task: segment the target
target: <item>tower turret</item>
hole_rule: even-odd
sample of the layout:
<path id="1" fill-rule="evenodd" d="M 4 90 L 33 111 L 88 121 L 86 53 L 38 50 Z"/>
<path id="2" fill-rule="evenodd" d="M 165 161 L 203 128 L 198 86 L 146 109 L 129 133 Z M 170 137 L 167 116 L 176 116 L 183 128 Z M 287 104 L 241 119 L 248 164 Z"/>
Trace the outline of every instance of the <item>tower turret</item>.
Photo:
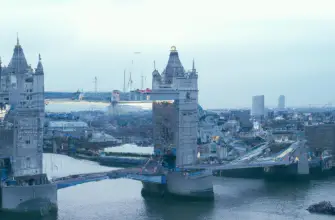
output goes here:
<path id="1" fill-rule="evenodd" d="M 195 66 L 195 62 L 193 58 L 192 67 L 192 72 L 195 72 L 196 71 Z"/>
<path id="2" fill-rule="evenodd" d="M 168 62 L 166 67 L 162 74 L 162 75 L 164 79 L 165 83 L 172 83 L 173 77 L 178 76 L 182 76 L 186 73 L 185 72 L 184 68 L 179 58 L 178 52 L 175 46 L 172 46 L 170 50 L 170 53 Z"/>
<path id="3" fill-rule="evenodd" d="M 35 74 L 39 74 L 44 75 L 44 72 L 42 63 L 41 59 L 41 55 L 39 53 L 39 59 L 37 67 L 35 70 Z"/>
<path id="4" fill-rule="evenodd" d="M 159 85 L 161 82 L 161 76 L 157 69 L 156 70 L 155 60 L 154 62 L 154 71 L 152 73 L 152 88 L 160 87 L 159 86 Z"/>
<path id="5" fill-rule="evenodd" d="M 197 72 L 195 67 L 195 63 L 194 58 L 192 64 L 192 69 L 190 73 L 190 75 L 194 77 L 195 76 L 197 76 Z"/>
<path id="6" fill-rule="evenodd" d="M 26 73 L 26 72 L 29 67 L 26 60 L 23 50 L 19 42 L 19 38 L 17 36 L 17 43 L 14 48 L 13 55 L 7 68 L 10 71 L 15 74 L 22 74 Z"/>

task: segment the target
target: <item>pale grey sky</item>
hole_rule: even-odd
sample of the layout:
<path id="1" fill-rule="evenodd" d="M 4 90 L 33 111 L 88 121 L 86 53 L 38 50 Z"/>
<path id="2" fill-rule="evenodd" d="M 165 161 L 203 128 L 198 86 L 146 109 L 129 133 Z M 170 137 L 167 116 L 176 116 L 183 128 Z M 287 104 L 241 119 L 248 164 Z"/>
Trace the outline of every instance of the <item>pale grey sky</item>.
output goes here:
<path id="1" fill-rule="evenodd" d="M 46 90 L 59 91 L 94 90 L 93 77 L 98 76 L 98 90 L 105 91 L 123 88 L 123 69 L 131 70 L 131 60 L 134 60 L 133 75 L 134 87 L 138 88 L 141 84 L 141 73 L 147 77 L 146 87 L 150 87 L 154 59 L 159 70 L 165 67 L 168 57 L 170 46 L 176 45 L 185 68 L 190 69 L 194 57 L 199 74 L 200 104 L 207 108 L 251 106 L 251 95 L 265 94 L 265 105 L 276 105 L 279 94 L 285 94 L 288 106 L 335 103 L 335 42 L 335 2 L 331 0 L 283 0 L 279 1 L 263 0 L 137 0 L 9 0 L 0 2 L 0 55 L 7 66 L 12 54 L 17 32 L 29 63 L 36 66 L 39 52 L 41 53 L 46 74 Z M 134 55 L 135 51 L 140 51 L 141 55 Z"/>

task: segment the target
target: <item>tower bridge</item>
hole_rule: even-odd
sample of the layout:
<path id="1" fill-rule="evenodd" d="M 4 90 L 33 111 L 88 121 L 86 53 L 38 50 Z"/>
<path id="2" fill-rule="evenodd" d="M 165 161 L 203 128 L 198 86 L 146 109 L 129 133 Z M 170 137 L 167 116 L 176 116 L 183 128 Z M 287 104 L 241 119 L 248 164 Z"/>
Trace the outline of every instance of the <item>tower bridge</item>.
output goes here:
<path id="1" fill-rule="evenodd" d="M 152 103 L 154 129 L 153 133 L 154 145 L 154 155 L 140 171 L 127 173 L 123 177 L 141 181 L 143 184 L 142 194 L 157 194 L 161 195 L 168 193 L 185 196 L 208 198 L 213 198 L 213 193 L 212 174 L 203 169 L 192 170 L 190 166 L 196 164 L 197 142 L 198 110 L 198 86 L 197 82 L 198 78 L 194 63 L 191 71 L 186 71 L 180 61 L 178 52 L 174 46 L 170 50 L 168 62 L 165 69 L 161 74 L 155 68 L 153 72 L 152 90 L 146 101 L 118 101 L 118 103 Z M 71 181 L 76 182 L 96 181 L 97 179 L 104 179 L 109 174 L 105 173 L 95 178 L 93 174 L 56 180 L 57 184 L 61 184 L 65 181 L 71 186 Z M 187 170 L 182 167 L 189 165 Z M 187 177 L 184 173 L 188 173 Z"/>
<path id="2" fill-rule="evenodd" d="M 119 104 L 138 103 L 152 103 L 154 155 L 143 167 L 107 172 L 82 174 L 59 178 L 49 181 L 43 171 L 42 159 L 43 125 L 45 108 L 44 79 L 44 72 L 40 55 L 37 67 L 34 71 L 27 63 L 21 46 L 18 39 L 12 58 L 8 66 L 3 69 L 0 61 L 0 106 L 11 105 L 6 113 L 6 117 L 0 118 L 4 122 L 0 124 L 0 169 L 1 173 L 0 198 L 0 208 L 18 211 L 38 211 L 42 209 L 57 206 L 57 189 L 68 187 L 88 182 L 121 177 L 141 181 L 143 185 L 142 195 L 153 194 L 163 195 L 170 194 L 198 198 L 213 198 L 212 170 L 231 169 L 251 165 L 251 163 L 240 163 L 214 167 L 196 165 L 197 159 L 198 94 L 198 75 L 193 62 L 192 70 L 186 72 L 180 60 L 178 52 L 175 46 L 171 47 L 168 62 L 162 74 L 155 68 L 152 74 L 152 90 L 148 99 L 144 101 L 118 101 Z M 66 102 L 70 103 L 81 102 L 92 103 L 87 100 L 73 100 L 66 97 L 61 100 L 54 99 L 50 96 L 46 102 Z M 259 162 L 256 166 L 263 166 L 267 161 Z M 101 103 L 110 104 L 108 100 L 102 100 Z M 286 154 L 281 158 L 287 158 Z"/>

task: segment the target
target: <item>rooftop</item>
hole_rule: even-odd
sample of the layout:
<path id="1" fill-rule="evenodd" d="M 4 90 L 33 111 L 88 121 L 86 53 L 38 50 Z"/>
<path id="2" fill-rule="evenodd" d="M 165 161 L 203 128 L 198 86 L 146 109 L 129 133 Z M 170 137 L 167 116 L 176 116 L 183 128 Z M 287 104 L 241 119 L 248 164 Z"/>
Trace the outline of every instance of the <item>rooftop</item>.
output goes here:
<path id="1" fill-rule="evenodd" d="M 69 122 L 71 121 L 50 121 L 49 123 L 49 127 L 88 127 L 88 124 L 86 122 L 78 121 L 72 122 L 74 121 Z"/>
<path id="2" fill-rule="evenodd" d="M 126 144 L 121 146 L 115 147 L 113 147 L 105 148 L 105 152 L 122 153 L 127 153 L 140 154 L 144 154 L 149 155 L 153 154 L 154 150 L 154 147 L 139 147 L 136 145 L 130 144 Z"/>

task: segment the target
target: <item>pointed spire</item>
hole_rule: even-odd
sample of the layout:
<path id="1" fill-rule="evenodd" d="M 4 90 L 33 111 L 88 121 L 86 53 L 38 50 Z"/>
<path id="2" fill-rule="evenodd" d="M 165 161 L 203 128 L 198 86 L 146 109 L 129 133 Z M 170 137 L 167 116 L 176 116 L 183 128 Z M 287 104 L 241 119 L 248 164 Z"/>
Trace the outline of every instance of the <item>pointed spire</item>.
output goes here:
<path id="1" fill-rule="evenodd" d="M 193 57 L 192 70 L 195 71 L 195 62 Z"/>
<path id="2" fill-rule="evenodd" d="M 17 35 L 17 43 L 14 48 L 13 55 L 8 66 L 9 71 L 10 71 L 15 74 L 22 74 L 26 73 L 29 69 L 23 50 L 20 44 L 18 34 Z"/>
<path id="3" fill-rule="evenodd" d="M 154 66 L 154 71 L 152 73 L 153 77 L 155 77 L 160 76 L 160 75 L 156 68 L 156 64 L 154 60 L 153 62 Z"/>
<path id="4" fill-rule="evenodd" d="M 17 34 L 17 47 L 19 44 L 19 40 L 18 31 Z"/>
<path id="5" fill-rule="evenodd" d="M 44 73 L 41 56 L 39 53 L 38 58 L 38 63 L 37 67 L 35 71 L 35 74 L 39 74 L 43 75 Z"/>
<path id="6" fill-rule="evenodd" d="M 166 67 L 163 73 L 162 74 L 164 77 L 166 82 L 167 82 L 171 83 L 174 76 L 181 76 L 185 74 L 185 71 L 180 61 L 179 57 L 178 52 L 175 46 L 172 46 L 170 50 L 170 53 L 168 62 Z"/>

